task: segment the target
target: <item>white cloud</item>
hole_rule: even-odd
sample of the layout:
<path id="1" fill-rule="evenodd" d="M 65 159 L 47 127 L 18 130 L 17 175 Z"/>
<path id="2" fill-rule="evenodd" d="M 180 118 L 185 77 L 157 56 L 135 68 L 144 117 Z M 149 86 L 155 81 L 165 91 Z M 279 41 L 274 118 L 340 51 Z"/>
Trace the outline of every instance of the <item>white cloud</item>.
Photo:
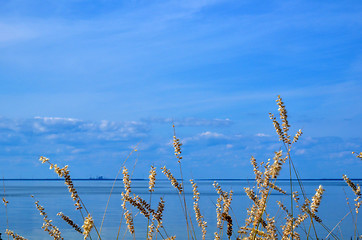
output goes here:
<path id="1" fill-rule="evenodd" d="M 259 137 L 270 137 L 270 135 L 262 133 L 257 133 L 256 136 Z"/>
<path id="2" fill-rule="evenodd" d="M 34 31 L 23 25 L 15 24 L 6 24 L 2 22 L 0 22 L 0 33 L 1 31 L 0 38 L 0 44 L 17 42 L 18 41 L 22 41 L 31 39 L 35 38 L 37 34 Z"/>
<path id="3" fill-rule="evenodd" d="M 351 156 L 351 151 L 340 151 L 342 152 L 337 152 L 331 153 L 330 152 L 329 157 L 333 159 L 338 158 L 347 158 Z"/>
<path id="4" fill-rule="evenodd" d="M 225 135 L 221 133 L 209 131 L 205 131 L 205 132 L 200 133 L 190 137 L 186 137 L 183 139 L 181 139 L 182 143 L 187 144 L 185 143 L 193 142 L 197 142 L 210 141 L 214 144 L 219 144 L 226 143 L 224 142 L 232 139 L 232 137 Z"/>
<path id="5" fill-rule="evenodd" d="M 207 131 L 205 132 L 204 132 L 198 135 L 201 137 L 206 138 L 225 138 L 226 136 L 220 133 L 213 132 Z"/>
<path id="6" fill-rule="evenodd" d="M 27 159 L 35 162 L 40 155 L 44 155 L 67 161 L 86 161 L 90 164 L 98 164 L 100 170 L 105 158 L 109 164 L 118 162 L 124 152 L 126 157 L 131 148 L 142 140 L 138 147 L 140 156 L 148 161 L 139 164 L 144 165 L 151 163 L 164 163 L 173 155 L 172 138 L 169 134 L 159 135 L 159 129 L 152 129 L 149 123 L 142 121 L 117 122 L 113 121 L 90 121 L 56 118 L 12 119 L 0 118 L 0 140 L 3 147 L 0 151 L 0 160 L 5 162 L 9 159 Z M 188 167 L 193 168 L 197 165 L 201 166 L 210 165 L 224 161 L 226 165 L 238 167 L 244 165 L 252 154 L 259 162 L 273 157 L 274 152 L 282 148 L 282 143 L 276 138 L 267 138 L 260 134 L 244 135 L 237 132 L 231 133 L 209 130 L 196 133 L 194 127 L 190 126 L 181 131 L 182 135 L 187 135 L 180 140 L 185 143 L 182 147 L 182 154 Z M 362 141 L 358 139 L 344 139 L 336 137 L 320 138 L 305 137 L 300 139 L 292 152 L 293 160 L 296 164 L 308 167 L 317 164 L 324 167 L 326 171 L 331 171 L 333 164 L 339 164 L 346 169 L 352 165 L 355 158 L 350 152 Z M 235 171 L 231 176 L 240 176 Z M 313 176 L 306 173 L 304 177 Z M 165 144 L 168 140 L 170 145 Z M 351 144 L 353 141 L 356 145 Z"/>
<path id="7" fill-rule="evenodd" d="M 41 117 L 37 116 L 33 118 L 35 119 L 39 119 L 44 121 L 45 122 L 53 123 L 58 122 L 79 122 L 80 120 L 72 118 L 68 118 L 54 117 Z"/>
<path id="8" fill-rule="evenodd" d="M 34 122 L 33 125 L 33 129 L 34 127 L 35 132 L 45 132 L 46 130 L 46 128 L 39 123 L 38 122 Z"/>
<path id="9" fill-rule="evenodd" d="M 97 122 L 87 121 L 69 118 L 47 117 L 36 117 L 32 119 L 21 119 L 16 120 L 12 119 L 0 118 L 0 127 L 4 140 L 8 137 L 9 142 L 12 139 L 22 140 L 32 138 L 42 142 L 42 139 L 46 139 L 55 143 L 59 141 L 66 143 L 73 143 L 76 141 L 78 145 L 85 142 L 102 140 L 113 141 L 119 141 L 123 139 L 132 139 L 146 136 L 150 129 L 148 125 L 142 122 L 132 121 L 117 122 L 113 121 L 101 121 Z"/>
<path id="10" fill-rule="evenodd" d="M 306 150 L 304 149 L 300 149 L 296 150 L 295 154 L 298 155 L 302 155 L 306 153 Z"/>
<path id="11" fill-rule="evenodd" d="M 190 118 L 177 119 L 167 118 L 155 118 L 145 119 L 142 121 L 153 123 L 158 123 L 175 124 L 176 127 L 185 126 L 229 126 L 233 124 L 233 121 L 228 118 L 222 119 L 212 119 L 194 118 L 190 117 Z"/>

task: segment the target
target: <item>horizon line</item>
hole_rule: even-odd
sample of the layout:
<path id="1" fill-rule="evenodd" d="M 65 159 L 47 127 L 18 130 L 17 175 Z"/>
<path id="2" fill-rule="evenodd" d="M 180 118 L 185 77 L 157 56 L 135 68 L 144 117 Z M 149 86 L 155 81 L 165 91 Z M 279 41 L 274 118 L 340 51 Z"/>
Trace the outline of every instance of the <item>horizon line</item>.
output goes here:
<path id="1" fill-rule="evenodd" d="M 60 178 L 4 178 L 1 180 L 8 181 L 64 181 L 64 179 Z M 292 178 L 294 179 L 284 178 L 276 179 L 276 180 L 285 181 L 291 181 L 289 180 L 296 181 L 300 180 L 307 181 L 344 181 L 344 179 L 342 178 L 304 178 L 300 179 Z M 241 178 L 196 178 L 193 180 L 204 181 L 217 181 L 215 180 L 222 181 L 255 181 L 255 179 Z M 122 181 L 122 179 L 106 178 L 93 178 L 89 177 L 91 178 L 74 178 L 71 180 L 78 181 L 114 181 L 114 180 L 118 181 Z M 147 181 L 150 179 L 146 178 L 131 178 L 131 180 L 136 181 Z M 352 180 L 362 181 L 362 178 L 349 178 Z M 170 181 L 167 179 L 157 179 L 160 181 Z M 177 178 L 177 180 L 186 180 L 181 178 Z"/>

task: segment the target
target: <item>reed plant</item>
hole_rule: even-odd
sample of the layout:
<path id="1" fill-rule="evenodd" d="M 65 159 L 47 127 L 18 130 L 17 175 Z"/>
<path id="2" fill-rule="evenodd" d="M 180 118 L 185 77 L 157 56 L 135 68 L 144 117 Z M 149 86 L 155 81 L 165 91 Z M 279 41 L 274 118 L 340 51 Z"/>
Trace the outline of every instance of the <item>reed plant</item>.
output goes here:
<path id="1" fill-rule="evenodd" d="M 217 181 L 212 184 L 218 196 L 215 203 L 216 219 L 216 231 L 208 232 L 208 225 L 200 205 L 200 195 L 196 181 L 191 179 L 193 207 L 188 206 L 185 191 L 185 184 L 182 170 L 182 144 L 180 139 L 176 137 L 176 133 L 174 124 L 173 149 L 179 169 L 177 174 L 173 173 L 165 165 L 159 169 L 167 178 L 177 194 L 185 221 L 185 232 L 188 240 L 204 239 L 246 239 L 250 240 L 259 239 L 323 239 L 315 225 L 320 225 L 328 233 L 324 238 L 340 239 L 334 232 L 336 228 L 348 215 L 352 216 L 354 227 L 353 239 L 362 239 L 358 227 L 358 215 L 362 202 L 361 187 L 343 174 L 344 180 L 355 196 L 353 207 L 333 229 L 326 226 L 318 212 L 325 190 L 322 185 L 317 188 L 314 195 L 310 198 L 306 194 L 301 177 L 293 162 L 292 153 L 293 147 L 303 135 L 302 130 L 298 130 L 295 134 L 291 134 L 287 111 L 283 100 L 279 95 L 276 100 L 279 118 L 270 112 L 269 115 L 277 135 L 281 143 L 281 148 L 273 154 L 274 158 L 259 162 L 252 156 L 250 161 L 255 177 L 255 186 L 244 187 L 245 197 L 249 198 L 251 205 L 245 208 L 247 216 L 242 226 L 235 224 L 237 220 L 232 208 L 233 190 L 225 191 Z M 157 168 L 152 165 L 149 172 L 149 198 L 145 199 L 132 192 L 132 175 L 125 165 L 130 156 L 138 150 L 136 146 L 120 167 L 119 171 L 113 183 L 99 229 L 95 226 L 93 217 L 80 197 L 73 183 L 68 166 L 61 168 L 56 164 L 51 163 L 49 159 L 42 156 L 39 160 L 44 164 L 48 164 L 58 177 L 62 178 L 69 191 L 71 198 L 74 202 L 75 209 L 81 216 L 83 223 L 77 223 L 60 211 L 57 215 L 85 239 L 92 239 L 91 232 L 95 232 L 98 240 L 102 239 L 103 226 L 112 192 L 119 176 L 121 174 L 123 182 L 120 205 L 122 209 L 123 218 L 120 223 L 118 232 L 114 239 L 124 238 L 127 233 L 132 239 L 136 239 L 137 228 L 134 224 L 134 216 L 141 213 L 147 221 L 146 235 L 141 236 L 137 235 L 137 239 L 176 239 L 176 237 L 164 227 L 164 211 L 167 206 L 165 200 L 161 197 L 155 205 L 152 195 L 155 191 Z M 55 240 L 63 239 L 60 229 L 56 227 L 39 201 L 35 201 L 35 205 L 44 221 L 42 228 Z M 277 180 L 283 167 L 289 171 L 289 187 L 285 189 L 278 185 Z M 287 205 L 280 201 L 272 202 L 270 197 L 273 192 L 287 196 Z M 6 234 L 13 239 L 27 239 L 11 231 L 8 223 Z M 281 222 L 271 214 L 276 209 L 283 212 L 285 221 Z M 121 234 L 120 230 L 123 223 L 127 225 L 127 230 Z M 5 195 L 5 185 L 3 201 L 6 210 L 8 202 Z M 353 153 L 357 158 L 362 159 L 362 153 Z M 197 226 L 201 230 L 196 230 Z"/>

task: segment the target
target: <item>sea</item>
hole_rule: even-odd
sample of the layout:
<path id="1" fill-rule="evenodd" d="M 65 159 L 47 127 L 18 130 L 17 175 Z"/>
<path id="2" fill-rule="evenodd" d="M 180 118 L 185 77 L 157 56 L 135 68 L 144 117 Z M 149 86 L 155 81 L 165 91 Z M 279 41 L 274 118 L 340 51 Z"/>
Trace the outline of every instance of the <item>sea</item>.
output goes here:
<path id="1" fill-rule="evenodd" d="M 61 230 L 63 239 L 83 239 L 82 235 L 74 230 L 56 214 L 62 212 L 80 226 L 83 224 L 81 213 L 76 210 L 67 188 L 62 179 L 26 179 L 6 179 L 3 181 L 5 198 L 8 202 L 6 209 L 3 203 L 0 209 L 0 230 L 3 239 L 9 239 L 5 235 L 5 229 L 10 229 L 27 239 L 39 240 L 52 239 L 42 228 L 43 219 L 33 202 L 37 201 L 43 206 L 48 218 Z M 362 234 L 362 219 L 356 221 L 356 215 L 354 211 L 354 195 L 352 191 L 342 180 L 336 179 L 301 179 L 304 195 L 311 199 L 320 184 L 325 190 L 317 215 L 322 219 L 322 224 L 316 223 L 311 226 L 308 220 L 297 229 L 303 240 L 306 234 L 310 230 L 310 239 L 316 239 L 316 232 L 319 239 L 349 239 L 354 236 Z M 78 193 L 86 207 L 87 211 L 92 215 L 96 227 L 102 238 L 107 240 L 120 239 L 134 239 L 134 237 L 127 230 L 123 214 L 121 194 L 124 189 L 121 179 L 116 181 L 111 196 L 110 193 L 114 180 L 106 179 L 78 179 L 73 181 Z M 184 212 L 182 206 L 186 203 L 188 214 L 192 216 L 194 233 L 197 239 L 201 239 L 201 232 L 196 222 L 193 208 L 192 187 L 188 181 L 184 182 L 185 195 L 180 197 L 178 193 L 167 180 L 157 180 L 155 190 L 151 195 L 148 189 L 148 181 L 141 179 L 133 179 L 131 184 L 132 190 L 131 194 L 138 195 L 151 204 L 152 208 L 156 208 L 161 197 L 165 202 L 162 236 L 158 234 L 157 239 L 162 239 L 168 236 L 176 236 L 176 239 L 188 239 L 187 228 Z M 214 233 L 216 229 L 216 210 L 215 206 L 218 196 L 213 186 L 214 181 L 217 181 L 224 191 L 233 191 L 230 215 L 233 221 L 233 230 L 236 235 L 239 227 L 243 226 L 247 217 L 247 210 L 252 204 L 244 191 L 244 187 L 252 187 L 256 184 L 253 180 L 241 179 L 196 179 L 200 196 L 199 202 L 201 213 L 207 222 L 207 232 L 206 239 L 214 239 Z M 281 227 L 285 222 L 285 213 L 278 206 L 276 202 L 279 201 L 290 208 L 290 179 L 281 179 L 276 183 L 288 193 L 284 195 L 275 191 L 269 196 L 267 214 L 274 216 L 278 230 L 282 231 Z M 131 208 L 135 229 L 135 239 L 145 239 L 148 221 L 137 209 Z M 293 191 L 300 191 L 300 201 L 304 202 L 298 181 L 292 180 Z M 93 229 L 91 235 L 92 239 L 97 239 L 97 232 Z M 299 213 L 294 203 L 294 215 Z M 361 184 L 362 179 L 355 179 L 355 183 Z M 104 214 L 105 218 L 101 229 L 101 224 Z M 109 198 L 109 202 L 106 214 L 105 210 Z M 222 239 L 227 239 L 225 232 Z M 87 215 L 84 209 L 82 215 Z M 186 200 L 184 203 L 183 196 Z"/>

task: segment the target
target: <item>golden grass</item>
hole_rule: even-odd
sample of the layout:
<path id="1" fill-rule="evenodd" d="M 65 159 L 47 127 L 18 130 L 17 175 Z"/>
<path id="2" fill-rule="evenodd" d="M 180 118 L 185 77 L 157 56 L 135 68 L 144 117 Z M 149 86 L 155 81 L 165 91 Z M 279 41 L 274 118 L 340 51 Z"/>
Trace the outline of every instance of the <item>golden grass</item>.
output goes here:
<path id="1" fill-rule="evenodd" d="M 52 220 L 49 219 L 47 214 L 43 206 L 39 204 L 39 201 L 35 201 L 36 208 L 37 208 L 41 216 L 43 216 L 43 220 L 44 222 L 42 228 L 44 231 L 48 232 L 49 236 L 53 237 L 54 240 L 62 240 L 65 239 L 61 237 L 61 233 L 59 229 L 54 225 L 52 224 Z"/>
<path id="2" fill-rule="evenodd" d="M 358 211 L 361 205 L 361 187 L 350 180 L 347 176 L 342 177 L 355 194 L 355 215 L 351 211 L 345 215 L 337 225 L 331 230 L 324 224 L 321 218 L 317 215 L 324 191 L 323 187 L 320 185 L 311 200 L 306 195 L 299 174 L 294 165 L 291 155 L 292 146 L 298 141 L 303 132 L 299 129 L 292 139 L 289 132 L 290 127 L 286 108 L 280 96 L 276 99 L 280 121 L 271 112 L 269 115 L 284 150 L 275 151 L 273 159 L 258 163 L 253 156 L 250 160 L 255 177 L 255 186 L 243 188 L 251 203 L 250 207 L 246 208 L 247 216 L 242 227 L 238 225 L 232 210 L 233 191 L 227 192 L 215 181 L 213 185 L 218 195 L 215 206 L 216 214 L 216 231 L 208 234 L 215 239 L 253 239 L 320 239 L 314 225 L 319 224 L 329 233 L 326 237 L 341 239 L 333 232 L 344 218 L 351 214 L 353 218 L 355 228 L 354 239 L 362 238 L 362 236 L 358 236 L 357 221 Z M 176 239 L 175 235 L 169 235 L 163 224 L 163 214 L 165 207 L 165 201 L 161 197 L 155 210 L 151 206 L 152 194 L 155 190 L 156 178 L 156 167 L 152 165 L 149 174 L 149 202 L 135 194 L 131 195 L 132 191 L 132 175 L 124 165 L 127 160 L 128 156 L 119 171 L 111 189 L 111 195 L 119 173 L 122 172 L 124 190 L 122 194 L 122 212 L 129 234 L 135 239 L 136 228 L 133 221 L 135 214 L 142 214 L 147 220 L 147 229 L 145 239 Z M 186 224 L 187 240 L 206 239 L 208 225 L 199 205 L 200 195 L 196 182 L 192 179 L 190 180 L 193 194 L 193 215 L 187 207 L 182 171 L 181 141 L 176 136 L 174 125 L 173 145 L 176 158 L 179 166 L 181 181 L 176 178 L 166 166 L 161 167 L 162 172 L 168 179 L 177 192 L 179 197 Z M 99 231 L 95 225 L 93 218 L 82 201 L 73 183 L 67 166 L 61 168 L 45 157 L 40 157 L 40 161 L 44 164 L 49 164 L 56 174 L 63 179 L 70 193 L 77 211 L 81 214 L 83 221 L 82 228 L 61 212 L 57 214 L 75 230 L 82 234 L 84 239 L 92 239 L 90 234 L 94 228 L 99 240 L 102 240 L 102 228 L 110 198 L 108 200 Z M 290 182 L 289 196 L 289 209 L 279 200 L 275 205 L 270 200 L 270 196 L 273 191 L 286 195 L 288 190 L 276 185 L 280 171 L 286 164 L 289 171 Z M 36 200 L 35 205 L 43 217 L 44 223 L 42 227 L 53 239 L 58 240 L 62 239 L 60 230 L 56 227 L 48 217 L 43 206 Z M 284 222 L 277 225 L 276 216 L 270 216 L 268 209 L 277 208 L 284 213 Z M 7 229 L 6 234 L 14 239 L 26 239 Z M 201 230 L 201 236 L 195 231 L 194 221 Z M 8 203 L 4 193 L 3 202 L 6 208 Z M 362 159 L 362 153 L 353 153 L 358 158 Z M 292 177 L 297 179 L 297 185 L 293 186 Z M 121 221 L 116 239 L 120 237 Z M 293 191 L 293 187 L 299 187 L 299 191 Z M 131 152 L 137 152 L 136 148 Z"/>

